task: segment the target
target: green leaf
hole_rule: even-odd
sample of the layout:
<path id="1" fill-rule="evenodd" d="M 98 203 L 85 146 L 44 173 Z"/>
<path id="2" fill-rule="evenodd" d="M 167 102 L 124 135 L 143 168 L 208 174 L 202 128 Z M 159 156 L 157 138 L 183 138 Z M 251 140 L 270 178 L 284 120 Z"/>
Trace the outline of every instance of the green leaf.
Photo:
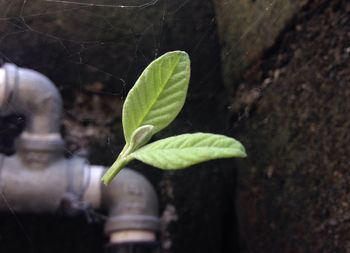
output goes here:
<path id="1" fill-rule="evenodd" d="M 143 125 L 154 125 L 153 134 L 157 133 L 171 123 L 180 111 L 184 104 L 187 92 L 190 75 L 190 62 L 188 54 L 182 51 L 174 51 L 165 54 L 152 62 L 143 72 L 129 93 L 124 104 L 122 116 L 123 126 L 126 143 L 130 143 L 132 134 L 137 128 Z"/>
<path id="2" fill-rule="evenodd" d="M 147 145 L 130 154 L 131 158 L 135 158 L 143 162 L 158 168 L 168 170 L 182 169 L 195 164 L 209 160 L 221 158 L 242 157 L 246 157 L 246 153 L 242 144 L 236 140 L 227 136 L 205 133 L 196 133 L 194 134 L 184 134 L 160 140 Z"/>

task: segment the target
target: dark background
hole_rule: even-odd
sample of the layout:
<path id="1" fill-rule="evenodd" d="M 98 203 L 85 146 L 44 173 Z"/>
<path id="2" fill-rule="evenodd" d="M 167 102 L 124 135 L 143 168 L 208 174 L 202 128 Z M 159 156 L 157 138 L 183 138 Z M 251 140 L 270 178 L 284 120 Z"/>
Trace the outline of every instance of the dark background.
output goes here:
<path id="1" fill-rule="evenodd" d="M 145 66 L 156 57 L 167 51 L 178 49 L 188 51 L 192 62 L 192 73 L 189 94 L 184 108 L 175 122 L 166 130 L 159 134 L 157 138 L 185 132 L 208 131 L 237 137 L 246 147 L 249 157 L 244 160 L 225 160 L 209 162 L 184 171 L 164 173 L 136 162 L 130 165 L 149 178 L 158 191 L 163 225 L 160 238 L 163 251 L 175 253 L 200 252 L 216 253 L 223 252 L 328 252 L 350 252 L 349 216 L 350 212 L 349 164 L 350 90 L 350 5 L 345 0 L 325 1 L 258 0 L 254 1 L 160 0 L 153 5 L 134 8 L 102 7 L 36 1 L 16 1 L 0 1 L 0 62 L 12 62 L 22 67 L 32 68 L 46 75 L 56 84 L 64 99 L 64 110 L 62 132 L 67 143 L 67 154 L 86 152 L 92 164 L 110 165 L 123 145 L 120 114 L 124 98 Z M 59 214 L 43 216 L 22 215 L 10 213 L 0 215 L 0 252 L 101 252 L 106 241 L 103 232 L 103 223 L 87 224 L 84 217 L 68 218 Z M 21 130 L 25 120 L 16 116 L 0 118 L 0 148 L 2 153 L 10 154 L 14 152 L 13 139 Z"/>

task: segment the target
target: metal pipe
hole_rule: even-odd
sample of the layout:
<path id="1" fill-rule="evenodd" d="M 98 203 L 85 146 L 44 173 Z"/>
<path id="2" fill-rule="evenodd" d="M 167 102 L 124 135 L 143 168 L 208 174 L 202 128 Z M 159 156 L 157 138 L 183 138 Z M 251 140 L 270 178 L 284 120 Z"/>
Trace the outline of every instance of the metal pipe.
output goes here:
<path id="1" fill-rule="evenodd" d="M 102 184 L 100 179 L 105 168 L 101 166 L 90 165 L 83 159 L 77 157 L 70 159 L 60 159 L 43 170 L 34 170 L 24 166 L 22 160 L 16 155 L 8 157 L 0 155 L 0 191 L 3 197 L 0 201 L 0 211 L 8 211 L 10 207 L 14 212 L 27 213 L 54 213 L 60 208 L 68 214 L 74 214 L 80 211 L 80 206 L 108 210 L 108 216 L 105 226 L 105 232 L 110 238 L 111 243 L 119 243 L 141 241 L 155 241 L 156 233 L 159 229 L 158 204 L 155 190 L 145 177 L 130 169 L 123 169 L 113 182 L 107 187 Z"/>
<path id="2" fill-rule="evenodd" d="M 109 209 L 109 215 L 105 227 L 106 234 L 114 234 L 115 239 L 117 234 L 123 231 L 138 231 L 134 235 L 139 237 L 142 233 L 144 235 L 144 239 L 149 236 L 149 231 L 153 232 L 159 230 L 158 205 L 157 197 L 154 189 L 147 179 L 140 174 L 130 169 L 123 169 L 108 187 L 102 185 L 102 204 Z"/>
<path id="3" fill-rule="evenodd" d="M 59 132 L 62 101 L 59 93 L 51 81 L 41 74 L 31 70 L 19 68 L 11 64 L 6 64 L 0 70 L 0 114 L 19 113 L 26 116 L 26 128 L 17 141 L 17 152 L 14 156 L 6 157 L 0 154 L 0 192 L 2 196 L 0 200 L 0 211 L 12 210 L 18 212 L 31 212 L 36 213 L 55 212 L 59 207 L 71 214 L 90 208 L 104 208 L 108 210 L 108 217 L 105 227 L 106 234 L 110 236 L 111 243 L 119 243 L 141 241 L 155 241 L 155 232 L 159 229 L 158 206 L 155 190 L 145 177 L 138 173 L 129 169 L 124 169 L 108 187 L 103 186 L 100 179 L 105 167 L 89 165 L 84 159 L 76 157 L 64 159 L 63 152 L 64 143 Z"/>
<path id="4" fill-rule="evenodd" d="M 69 159 L 61 159 L 49 165 L 43 170 L 35 170 L 25 166 L 19 156 L 14 155 L 9 157 L 2 156 L 2 161 L 0 169 L 0 191 L 3 198 L 0 199 L 0 211 L 8 211 L 10 207 L 13 211 L 21 213 L 54 213 L 60 206 L 63 203 L 64 197 L 70 187 L 75 190 L 81 188 L 83 184 L 83 169 L 86 163 L 81 159 L 77 158 Z M 74 178 L 74 182 L 70 179 Z"/>
<path id="5" fill-rule="evenodd" d="M 5 64 L 0 70 L 0 111 L 2 115 L 14 113 L 25 115 L 26 123 L 25 129 L 17 141 L 17 150 L 24 164 L 26 164 L 30 167 L 40 169 L 45 167 L 63 156 L 63 152 L 64 143 L 59 131 L 60 129 L 60 124 L 62 104 L 62 99 L 55 85 L 45 76 L 35 71 L 23 68 L 19 68 L 12 64 Z"/>
<path id="6" fill-rule="evenodd" d="M 36 135 L 59 134 L 62 105 L 62 99 L 55 85 L 45 76 L 33 70 L 18 67 L 12 64 L 5 64 L 0 72 L 0 107 L 2 113 L 15 113 L 24 114 L 26 118 L 26 124 L 25 133 Z"/>
<path id="7" fill-rule="evenodd" d="M 92 166 L 89 168 L 90 174 L 90 182 L 86 189 L 85 193 L 84 200 L 90 203 L 94 203 L 95 206 L 99 205 L 108 211 L 108 218 L 105 225 L 105 233 L 110 236 L 111 242 L 115 242 L 155 240 L 155 232 L 159 230 L 158 203 L 156 193 L 153 187 L 147 179 L 139 173 L 127 168 L 123 169 L 107 188 L 101 183 L 100 179 L 105 168 L 98 166 Z M 97 195 L 100 191 L 101 195 Z"/>

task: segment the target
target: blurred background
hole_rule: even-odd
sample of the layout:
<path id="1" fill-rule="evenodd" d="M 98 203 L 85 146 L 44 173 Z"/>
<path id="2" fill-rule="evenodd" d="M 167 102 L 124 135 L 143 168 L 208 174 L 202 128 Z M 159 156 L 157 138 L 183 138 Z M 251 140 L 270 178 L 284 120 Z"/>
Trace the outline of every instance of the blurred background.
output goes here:
<path id="1" fill-rule="evenodd" d="M 51 1 L 37 0 L 2 0 L 0 4 L 0 65 L 7 62 L 42 72 L 53 81 L 63 96 L 64 110 L 61 129 L 66 143 L 66 155 L 78 154 L 86 156 L 91 163 L 109 166 L 114 160 L 124 144 L 121 123 L 121 110 L 124 98 L 144 68 L 154 59 L 167 51 L 186 50 L 191 57 L 192 71 L 189 93 L 184 108 L 174 123 L 154 138 L 189 132 L 213 132 L 235 137 L 246 146 L 248 159 L 213 161 L 179 172 L 162 172 L 136 162 L 129 166 L 145 175 L 155 187 L 159 198 L 162 223 L 159 239 L 162 252 L 168 253 L 273 252 L 295 253 L 302 252 L 350 252 L 350 117 L 350 3 L 345 0 L 235 0 L 112 0 Z M 102 252 L 105 242 L 102 223 L 88 223 L 83 216 L 71 218 L 59 215 L 53 216 L 21 215 L 10 212 L 0 214 L 0 252 Z M 9 156 L 15 152 L 14 141 L 25 125 L 25 118 L 15 115 L 0 118 L 0 152 Z"/>

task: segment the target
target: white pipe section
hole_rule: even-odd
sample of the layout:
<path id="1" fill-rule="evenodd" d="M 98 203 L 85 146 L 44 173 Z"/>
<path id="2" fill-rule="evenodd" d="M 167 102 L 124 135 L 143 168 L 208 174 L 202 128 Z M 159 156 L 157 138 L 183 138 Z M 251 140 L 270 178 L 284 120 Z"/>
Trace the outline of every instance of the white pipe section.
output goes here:
<path id="1" fill-rule="evenodd" d="M 89 183 L 85 191 L 83 198 L 83 200 L 87 202 L 94 208 L 99 208 L 101 205 L 101 180 L 102 174 L 105 169 L 103 166 L 89 165 L 87 164 L 85 167 L 85 174 L 87 178 L 85 178 L 84 182 L 89 182 Z"/>
<path id="2" fill-rule="evenodd" d="M 5 98 L 5 91 L 6 87 L 5 82 L 5 70 L 4 68 L 0 68 L 0 104 L 1 106 L 4 102 Z"/>

